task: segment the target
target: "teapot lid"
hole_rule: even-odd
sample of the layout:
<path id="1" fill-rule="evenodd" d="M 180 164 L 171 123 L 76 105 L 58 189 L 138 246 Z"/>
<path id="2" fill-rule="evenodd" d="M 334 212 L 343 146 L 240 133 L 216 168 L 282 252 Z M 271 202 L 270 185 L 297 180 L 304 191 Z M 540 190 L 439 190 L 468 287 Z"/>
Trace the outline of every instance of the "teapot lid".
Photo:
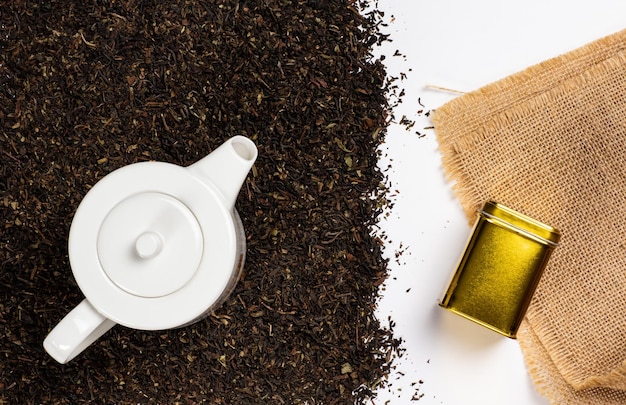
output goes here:
<path id="1" fill-rule="evenodd" d="M 202 257 L 203 249 L 203 234 L 199 223 L 191 211 L 179 200 L 166 194 L 157 192 L 142 192 L 128 197 L 120 202 L 108 213 L 100 227 L 97 240 L 97 256 L 106 275 L 116 286 L 135 296 L 150 298 L 162 297 L 175 292 L 188 283 L 198 268 Z"/>
<path id="2" fill-rule="evenodd" d="M 171 164 L 159 162 L 143 162 L 123 167 L 111 173 L 98 182 L 87 194 L 77 209 L 69 234 L 69 251 L 71 266 L 78 284 L 91 304 L 105 316 L 120 324 L 138 329 L 154 330 L 171 328 L 190 322 L 201 315 L 216 302 L 227 288 L 240 259 L 238 235 L 231 211 L 219 190 L 210 183 L 199 179 L 188 169 Z"/>

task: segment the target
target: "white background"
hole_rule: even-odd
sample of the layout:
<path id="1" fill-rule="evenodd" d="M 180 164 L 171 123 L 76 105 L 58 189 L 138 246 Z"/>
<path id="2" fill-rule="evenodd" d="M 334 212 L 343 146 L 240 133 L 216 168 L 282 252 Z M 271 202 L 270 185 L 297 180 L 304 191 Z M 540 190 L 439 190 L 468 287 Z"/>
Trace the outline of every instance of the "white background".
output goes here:
<path id="1" fill-rule="evenodd" d="M 395 122 L 389 126 L 380 167 L 387 168 L 392 190 L 398 190 L 393 208 L 379 224 L 386 237 L 386 253 L 390 258 L 390 278 L 382 287 L 377 315 L 384 326 L 389 316 L 395 324 L 395 336 L 403 338 L 403 357 L 394 360 L 388 387 L 379 390 L 375 404 L 482 404 L 542 405 L 549 403 L 536 392 L 527 373 L 517 341 L 508 339 L 446 311 L 437 305 L 469 236 L 470 228 L 443 174 L 436 137 L 424 112 L 435 109 L 458 94 L 427 89 L 431 85 L 467 92 L 547 59 L 579 47 L 594 40 L 626 28 L 626 2 L 621 1 L 529 0 L 522 2 L 495 0 L 379 0 L 375 8 L 385 12 L 383 32 L 388 33 L 392 41 L 376 51 L 378 55 L 385 55 L 388 76 L 405 77 L 395 83 L 406 92 L 399 106 L 394 110 Z M 398 124 L 403 115 L 417 124 L 411 129 Z M 427 135 L 420 139 L 416 131 Z M 398 49 L 400 56 L 393 56 Z"/>

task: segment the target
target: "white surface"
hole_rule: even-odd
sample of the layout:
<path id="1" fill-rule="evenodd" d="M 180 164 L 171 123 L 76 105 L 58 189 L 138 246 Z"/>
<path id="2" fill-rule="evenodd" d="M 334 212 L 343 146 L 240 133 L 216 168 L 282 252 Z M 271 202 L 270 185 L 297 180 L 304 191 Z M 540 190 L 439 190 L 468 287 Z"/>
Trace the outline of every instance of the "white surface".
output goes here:
<path id="1" fill-rule="evenodd" d="M 438 301 L 450 278 L 470 232 L 470 228 L 443 174 L 435 135 L 424 112 L 434 109 L 459 95 L 425 88 L 428 85 L 470 91 L 544 60 L 576 48 L 601 37 L 626 28 L 626 1 L 597 1 L 593 2 L 541 0 L 510 2 L 491 0 L 464 1 L 460 0 L 379 0 L 376 8 L 385 12 L 387 27 L 383 28 L 393 42 L 384 44 L 377 52 L 386 57 L 388 76 L 404 77 L 395 83 L 406 92 L 400 104 L 394 111 L 395 121 L 389 127 L 380 168 L 387 168 L 392 190 L 398 190 L 393 209 L 380 225 L 387 237 L 386 252 L 390 259 L 390 278 L 383 286 L 378 315 L 384 325 L 389 315 L 394 323 L 395 335 L 404 339 L 404 355 L 396 360 L 389 381 L 392 385 L 379 391 L 375 403 L 404 404 L 419 396 L 418 404 L 499 404 L 540 405 L 548 403 L 535 390 L 527 373 L 517 341 L 508 339 L 439 308 Z M 396 123 L 404 116 L 417 123 L 410 130 Z M 416 131 L 427 135 L 419 139 Z M 401 56 L 392 56 L 397 49 Z"/>

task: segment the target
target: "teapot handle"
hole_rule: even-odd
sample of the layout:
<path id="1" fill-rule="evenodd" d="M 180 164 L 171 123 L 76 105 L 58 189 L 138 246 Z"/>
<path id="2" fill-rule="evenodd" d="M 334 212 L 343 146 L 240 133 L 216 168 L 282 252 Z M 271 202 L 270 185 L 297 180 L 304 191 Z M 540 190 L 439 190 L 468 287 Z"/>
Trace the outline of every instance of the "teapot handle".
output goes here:
<path id="1" fill-rule="evenodd" d="M 44 341 L 43 345 L 48 354 L 61 364 L 67 363 L 79 354 L 92 343 L 114 326 L 116 323 L 100 314 L 89 302 L 86 298 L 64 317 L 54 328 L 48 335 Z"/>

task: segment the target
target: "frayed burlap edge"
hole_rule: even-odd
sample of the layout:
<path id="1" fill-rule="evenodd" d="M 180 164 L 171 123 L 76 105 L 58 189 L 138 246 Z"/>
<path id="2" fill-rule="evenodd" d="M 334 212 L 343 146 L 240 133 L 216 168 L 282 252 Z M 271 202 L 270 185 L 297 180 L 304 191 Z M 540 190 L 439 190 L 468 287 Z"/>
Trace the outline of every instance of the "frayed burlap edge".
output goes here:
<path id="1" fill-rule="evenodd" d="M 580 48 L 530 67 L 521 72 L 505 78 L 448 102 L 445 106 L 435 110 L 432 115 L 432 121 L 437 135 L 444 170 L 448 179 L 454 183 L 453 190 L 459 199 L 469 221 L 473 221 L 476 212 L 484 203 L 472 187 L 472 182 L 464 176 L 456 151 L 457 144 L 456 133 L 473 132 L 486 125 L 484 121 L 485 117 L 503 113 L 515 106 L 524 103 L 541 94 L 554 89 L 560 84 L 581 74 L 590 68 L 607 60 L 626 48 L 626 29 Z M 559 70 L 559 75 L 549 74 L 555 70 Z M 482 105 L 480 109 L 475 108 L 478 104 Z M 516 97 L 510 97 L 513 92 Z"/>
<path id="2" fill-rule="evenodd" d="M 548 398 L 553 404 L 582 405 L 610 405 L 626 403 L 626 392 L 607 388 L 589 388 L 576 390 L 565 381 L 536 335 L 528 322 L 523 322 L 517 334 L 523 353 L 537 353 L 533 356 L 525 356 L 526 366 L 537 391 Z"/>

